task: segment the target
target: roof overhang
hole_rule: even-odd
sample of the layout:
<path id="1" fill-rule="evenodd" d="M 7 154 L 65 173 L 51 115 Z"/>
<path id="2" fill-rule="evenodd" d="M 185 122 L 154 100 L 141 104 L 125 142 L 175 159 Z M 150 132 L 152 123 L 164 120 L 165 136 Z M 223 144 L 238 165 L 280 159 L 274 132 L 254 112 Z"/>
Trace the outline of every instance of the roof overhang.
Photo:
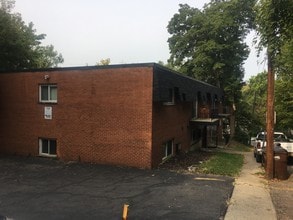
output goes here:
<path id="1" fill-rule="evenodd" d="M 192 118 L 190 121 L 190 123 L 193 123 L 197 125 L 218 125 L 219 123 L 219 119 L 217 118 Z"/>

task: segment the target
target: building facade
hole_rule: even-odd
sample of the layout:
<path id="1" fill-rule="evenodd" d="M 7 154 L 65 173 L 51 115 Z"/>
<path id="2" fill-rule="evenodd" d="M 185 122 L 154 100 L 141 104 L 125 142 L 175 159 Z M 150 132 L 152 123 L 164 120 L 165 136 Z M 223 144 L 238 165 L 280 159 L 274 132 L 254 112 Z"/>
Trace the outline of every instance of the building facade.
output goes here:
<path id="1" fill-rule="evenodd" d="M 58 68 L 4 73 L 0 73 L 0 154 L 55 157 L 65 161 L 76 161 L 129 166 L 144 168 L 154 168 L 174 154 L 188 152 L 193 144 L 200 144 L 206 146 L 219 139 L 221 121 L 219 117 L 223 110 L 222 104 L 223 94 L 221 89 L 179 74 L 155 63 L 137 64 L 115 65 L 92 67 Z M 214 134 L 210 135 L 211 130 Z"/>

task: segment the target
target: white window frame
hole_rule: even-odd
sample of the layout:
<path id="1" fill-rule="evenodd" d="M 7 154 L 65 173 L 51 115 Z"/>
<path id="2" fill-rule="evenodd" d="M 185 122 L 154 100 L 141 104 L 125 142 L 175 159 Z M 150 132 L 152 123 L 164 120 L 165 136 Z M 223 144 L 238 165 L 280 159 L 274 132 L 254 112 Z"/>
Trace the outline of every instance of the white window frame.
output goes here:
<path id="1" fill-rule="evenodd" d="M 174 144 L 173 140 L 169 140 L 169 141 L 165 142 L 163 146 L 164 146 L 164 155 L 162 159 L 163 161 L 173 156 L 174 152 Z M 172 153 L 168 154 L 168 147 L 170 142 L 171 142 L 171 152 Z"/>
<path id="2" fill-rule="evenodd" d="M 40 84 L 39 87 L 39 102 L 44 103 L 57 103 L 58 97 L 58 92 L 57 85 L 55 84 Z M 48 99 L 46 100 L 42 100 L 42 87 L 46 87 L 48 88 L 47 91 Z M 51 90 L 52 88 L 56 88 L 56 100 L 54 99 L 52 99 L 51 94 Z"/>
<path id="3" fill-rule="evenodd" d="M 57 157 L 57 140 L 55 139 L 39 138 L 39 154 L 40 156 L 51 157 Z M 56 147 L 56 154 L 51 154 L 50 151 L 50 145 L 52 141 L 55 141 Z M 48 141 L 48 153 L 44 153 L 43 150 L 43 142 L 44 140 Z"/>
<path id="4" fill-rule="evenodd" d="M 193 110 L 193 118 L 198 118 L 198 100 L 194 100 L 196 101 L 193 101 L 192 105 L 194 106 L 192 106 Z"/>

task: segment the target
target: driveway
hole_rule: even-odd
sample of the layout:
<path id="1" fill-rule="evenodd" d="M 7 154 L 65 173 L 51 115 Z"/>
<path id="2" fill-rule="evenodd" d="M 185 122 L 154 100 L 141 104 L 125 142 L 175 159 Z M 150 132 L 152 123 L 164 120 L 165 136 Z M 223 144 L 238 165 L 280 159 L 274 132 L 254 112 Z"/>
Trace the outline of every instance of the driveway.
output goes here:
<path id="1" fill-rule="evenodd" d="M 227 207 L 227 202 L 232 193 L 234 179 L 229 177 L 178 173 L 163 169 L 149 170 L 121 167 L 74 163 L 64 163 L 60 161 L 46 158 L 22 157 L 0 157 L 0 215 L 7 216 L 16 220 L 94 219 L 121 219 L 123 204 L 129 204 L 129 219 L 177 219 L 221 219 L 225 214 Z"/>

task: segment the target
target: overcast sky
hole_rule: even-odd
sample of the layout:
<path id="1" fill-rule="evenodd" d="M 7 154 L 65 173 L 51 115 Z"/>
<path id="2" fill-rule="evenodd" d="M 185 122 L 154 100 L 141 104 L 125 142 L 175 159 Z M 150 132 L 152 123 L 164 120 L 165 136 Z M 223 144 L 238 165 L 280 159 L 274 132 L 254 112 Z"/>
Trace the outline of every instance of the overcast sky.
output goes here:
<path id="1" fill-rule="evenodd" d="M 43 33 L 47 35 L 44 44 L 52 44 L 58 52 L 62 53 L 65 61 L 61 66 L 75 66 L 94 65 L 102 59 L 111 58 L 111 64 L 149 62 L 154 62 L 163 61 L 165 64 L 170 55 L 167 41 L 170 36 L 167 31 L 167 27 L 168 23 L 174 14 L 178 12 L 179 4 L 187 4 L 193 7 L 201 8 L 210 0 L 99 0 L 16 0 L 15 11 L 21 13 L 23 19 L 26 23 L 33 22 L 38 34 Z M 259 64 L 262 60 L 256 58 L 255 54 L 253 51 L 244 66 L 246 72 L 245 79 L 262 71 L 266 65 Z M 252 46 L 252 35 L 247 41 L 249 46 Z"/>

